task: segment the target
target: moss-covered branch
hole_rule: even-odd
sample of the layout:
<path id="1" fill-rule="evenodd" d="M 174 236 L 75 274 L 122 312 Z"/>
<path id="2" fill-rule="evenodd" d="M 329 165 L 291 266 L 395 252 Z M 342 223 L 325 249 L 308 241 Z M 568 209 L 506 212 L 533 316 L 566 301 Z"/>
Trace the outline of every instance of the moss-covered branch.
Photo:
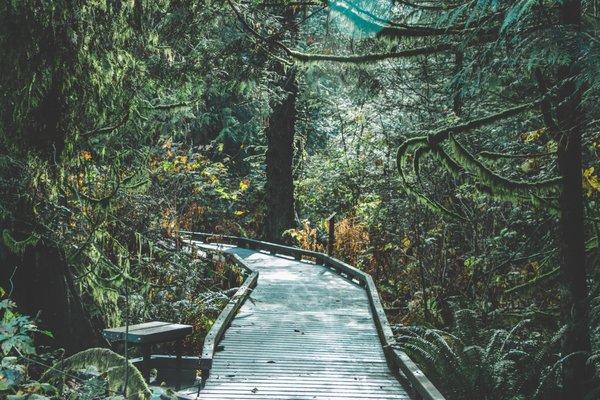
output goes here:
<path id="1" fill-rule="evenodd" d="M 41 379 L 43 381 L 55 381 L 65 375 L 69 375 L 73 371 L 81 370 L 93 367 L 101 374 L 105 377 L 108 382 L 108 389 L 111 394 L 120 394 L 123 390 L 127 391 L 123 394 L 129 399 L 136 400 L 146 400 L 150 398 L 151 393 L 144 379 L 139 371 L 130 361 L 108 349 L 98 348 L 91 348 L 76 354 L 61 361 L 44 373 Z"/>
<path id="2" fill-rule="evenodd" d="M 515 195 L 529 195 L 532 193 L 541 194 L 546 193 L 556 188 L 560 182 L 560 178 L 553 178 L 545 180 L 531 181 L 514 180 L 500 175 L 490 169 L 480 161 L 455 139 L 453 137 L 450 141 L 450 148 L 456 161 L 466 170 L 476 175 L 481 182 L 490 188 L 494 197 L 510 201 L 515 200 Z"/>
<path id="3" fill-rule="evenodd" d="M 431 148 L 427 146 L 421 146 L 416 149 L 413 155 L 413 172 L 415 176 L 416 176 L 418 180 L 420 177 L 420 164 L 421 158 L 428 154 L 432 152 Z"/>
<path id="4" fill-rule="evenodd" d="M 489 160 L 508 159 L 525 159 L 536 158 L 547 157 L 555 155 L 555 152 L 533 153 L 525 153 L 515 154 L 505 153 L 486 151 L 482 151 L 477 154 L 478 156 Z"/>
<path id="5" fill-rule="evenodd" d="M 425 206 L 434 212 L 455 220 L 465 220 L 464 217 L 430 198 L 420 191 L 413 187 L 413 185 L 409 182 L 405 173 L 407 157 L 408 153 L 413 149 L 415 149 L 413 156 L 413 171 L 416 171 L 415 175 L 418 177 L 419 165 L 420 159 L 424 156 L 430 153 L 436 153 L 438 150 L 430 148 L 427 144 L 427 137 L 423 136 L 406 140 L 399 148 L 397 154 L 397 167 L 402 183 L 402 187 L 405 192 L 415 198 L 420 204 Z"/>
<path id="6" fill-rule="evenodd" d="M 464 173 L 465 171 L 478 178 L 479 186 L 485 188 L 484 192 L 494 198 L 516 202 L 529 201 L 533 204 L 538 204 L 540 196 L 554 190 L 560 182 L 560 178 L 553 178 L 545 180 L 531 181 L 515 180 L 501 175 L 492 170 L 471 153 L 454 138 L 455 134 L 464 133 L 521 113 L 540 105 L 540 100 L 510 108 L 488 116 L 473 120 L 454 126 L 443 128 L 429 135 L 422 135 L 411 138 L 403 142 L 399 147 L 397 153 L 397 166 L 405 191 L 413 196 L 422 204 L 433 210 L 456 218 L 460 216 L 428 198 L 417 190 L 410 184 L 405 172 L 407 167 L 410 151 L 413 150 L 412 171 L 418 180 L 420 173 L 420 165 L 422 157 L 432 153 L 445 169 L 456 178 L 464 181 L 468 178 Z"/>
<path id="7" fill-rule="evenodd" d="M 345 63 L 371 63 L 391 59 L 395 59 L 429 55 L 452 50 L 452 46 L 448 44 L 439 44 L 441 45 L 420 47 L 397 51 L 381 53 L 376 53 L 357 55 L 314 54 L 295 51 L 288 48 L 282 45 L 283 50 L 291 57 L 298 61 L 304 62 L 321 61 L 327 61 Z"/>
<path id="8" fill-rule="evenodd" d="M 429 141 L 430 145 L 436 145 L 448 139 L 452 135 L 469 132 L 470 131 L 493 123 L 505 119 L 509 118 L 534 108 L 540 104 L 541 100 L 523 104 L 510 108 L 501 111 L 481 118 L 468 121 L 464 123 L 443 128 L 429 135 Z"/>

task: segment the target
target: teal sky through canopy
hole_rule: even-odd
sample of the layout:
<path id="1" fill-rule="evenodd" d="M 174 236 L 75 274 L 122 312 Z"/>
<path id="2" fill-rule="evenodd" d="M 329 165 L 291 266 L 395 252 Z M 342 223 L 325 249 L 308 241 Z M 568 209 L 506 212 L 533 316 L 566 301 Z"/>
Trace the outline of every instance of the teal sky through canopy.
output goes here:
<path id="1" fill-rule="evenodd" d="M 353 36 L 374 36 L 385 26 L 389 23 L 393 4 L 393 1 L 389 0 L 329 0 L 329 7 L 335 12 L 343 16 L 342 21 L 342 30 Z"/>

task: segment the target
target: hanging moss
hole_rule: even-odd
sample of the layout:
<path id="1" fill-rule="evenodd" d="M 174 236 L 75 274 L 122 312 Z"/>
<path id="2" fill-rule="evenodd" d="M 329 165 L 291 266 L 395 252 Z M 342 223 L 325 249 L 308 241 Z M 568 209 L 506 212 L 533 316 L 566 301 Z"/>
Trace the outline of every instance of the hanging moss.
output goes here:
<path id="1" fill-rule="evenodd" d="M 465 170 L 440 146 L 436 146 L 433 153 L 436 157 L 453 177 L 457 179 L 461 179 L 461 173 Z"/>
<path id="2" fill-rule="evenodd" d="M 465 218 L 457 213 L 450 210 L 439 203 L 431 199 L 416 189 L 410 184 L 404 171 L 406 170 L 408 161 L 408 155 L 411 150 L 415 149 L 413 156 L 413 170 L 418 180 L 419 176 L 419 162 L 422 157 L 429 153 L 436 153 L 428 143 L 428 137 L 424 136 L 420 136 L 406 140 L 400 145 L 397 152 L 397 168 L 402 182 L 403 190 L 408 194 L 414 197 L 418 203 L 425 206 L 434 212 L 445 216 L 455 220 L 465 220 Z"/>
<path id="3" fill-rule="evenodd" d="M 124 394 L 126 398 L 136 400 L 149 400 L 151 393 L 144 379 L 138 369 L 130 362 L 123 357 L 108 349 L 100 348 L 91 348 L 75 354 L 56 364 L 50 369 L 44 373 L 41 379 L 43 381 L 54 381 L 62 379 L 63 375 L 72 371 L 83 370 L 92 367 L 96 369 L 101 375 L 104 375 L 108 383 L 108 389 L 113 393 L 121 393 L 125 386 L 125 377 L 128 376 L 127 389 Z"/>
<path id="4" fill-rule="evenodd" d="M 490 188 L 494 197 L 502 200 L 515 201 L 519 201 L 523 199 L 518 195 L 530 197 L 531 193 L 542 194 L 548 193 L 554 190 L 560 182 L 560 178 L 553 178 L 545 180 L 533 181 L 525 181 L 515 180 L 501 176 L 490 169 L 474 156 L 452 136 L 449 142 L 451 150 L 455 160 L 466 170 L 476 175 L 481 182 Z"/>
<path id="5" fill-rule="evenodd" d="M 397 167 L 400 173 L 403 175 L 403 170 L 407 155 L 410 151 L 416 147 L 428 144 L 427 143 L 427 136 L 420 136 L 405 140 L 398 148 L 396 157 Z"/>
<path id="6" fill-rule="evenodd" d="M 409 154 L 413 150 L 412 171 L 416 180 L 420 180 L 420 166 L 422 158 L 431 153 L 445 168 L 452 176 L 464 182 L 466 178 L 464 171 L 474 174 L 479 181 L 477 187 L 482 192 L 487 194 L 496 199 L 518 203 L 523 202 L 529 202 L 534 205 L 541 205 L 541 195 L 549 193 L 556 189 L 560 182 L 560 178 L 535 181 L 527 181 L 515 180 L 499 175 L 486 166 L 473 155 L 453 137 L 448 136 L 448 149 L 450 153 L 439 143 L 436 135 L 414 137 L 403 142 L 399 147 L 397 153 L 397 166 L 404 190 L 409 194 L 416 198 L 419 203 L 426 206 L 434 212 L 440 213 L 455 219 L 464 219 L 463 217 L 429 198 L 411 185 L 405 172 L 409 161 Z"/>
<path id="7" fill-rule="evenodd" d="M 454 134 L 467 132 L 500 120 L 508 118 L 529 110 L 539 105 L 540 101 L 522 104 L 478 119 L 440 129 L 426 136 L 419 136 L 406 140 L 398 147 L 396 164 L 405 191 L 415 196 L 420 203 L 435 211 L 457 218 L 463 218 L 415 190 L 409 183 L 405 172 L 409 152 L 414 149 L 412 169 L 418 180 L 420 173 L 420 159 L 428 153 L 434 154 L 437 159 L 454 177 L 463 181 L 465 180 L 464 171 L 474 174 L 488 193 L 495 199 L 516 202 L 528 201 L 534 204 L 538 204 L 541 195 L 549 193 L 556 189 L 560 182 L 560 178 L 555 178 L 531 182 L 527 181 L 514 180 L 497 174 L 481 162 L 453 138 Z M 449 140 L 449 153 L 443 146 Z"/>
<path id="8" fill-rule="evenodd" d="M 449 218 L 455 220 L 463 220 L 466 219 L 457 213 L 450 210 L 439 203 L 431 199 L 418 190 L 415 189 L 414 186 L 409 183 L 406 178 L 403 167 L 398 168 L 402 183 L 402 189 L 409 195 L 413 196 L 419 204 L 425 206 L 435 213 L 444 215 Z M 422 148 L 423 154 L 417 155 L 417 159 L 426 153 L 429 148 L 425 146 L 417 149 L 418 152 Z M 401 164 L 405 163 L 402 160 Z"/>
<path id="9" fill-rule="evenodd" d="M 12 252 L 16 254 L 23 254 L 28 247 L 35 246 L 39 240 L 39 236 L 35 233 L 30 234 L 30 236 L 23 240 L 18 241 L 11 235 L 10 230 L 4 229 L 2 233 L 2 240 L 6 247 Z"/>
<path id="10" fill-rule="evenodd" d="M 345 63 L 364 64 L 373 63 L 385 60 L 406 58 L 433 54 L 451 50 L 451 46 L 447 44 L 440 44 L 442 45 L 418 47 L 407 49 L 399 51 L 353 55 L 318 54 L 305 53 L 293 50 L 286 47 L 284 50 L 288 55 L 297 61 L 307 63 L 322 61 L 327 61 L 341 63 Z"/>
<path id="11" fill-rule="evenodd" d="M 427 146 L 420 146 L 422 147 L 417 147 L 413 154 L 413 172 L 416 178 L 416 179 L 420 181 L 420 161 L 422 157 L 432 152 L 431 148 Z"/>

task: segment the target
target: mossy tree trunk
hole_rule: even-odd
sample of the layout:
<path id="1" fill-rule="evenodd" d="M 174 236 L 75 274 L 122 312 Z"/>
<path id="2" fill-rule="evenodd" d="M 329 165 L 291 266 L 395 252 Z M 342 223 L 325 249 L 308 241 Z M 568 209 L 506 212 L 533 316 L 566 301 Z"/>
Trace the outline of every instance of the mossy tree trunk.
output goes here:
<path id="1" fill-rule="evenodd" d="M 25 171 L 27 167 L 14 162 L 5 167 L 12 169 L 3 176 L 12 176 L 13 180 L 8 183 L 17 194 L 2 194 L 2 202 L 9 205 L 10 214 L 5 214 L 0 221 L 0 233 L 6 229 L 15 240 L 22 240 L 33 235 L 41 238 L 36 243 L 17 249 L 0 240 L 0 286 L 9 293 L 21 312 L 38 317 L 37 322 L 40 328 L 50 331 L 54 338 L 40 336 L 36 343 L 62 347 L 71 352 L 100 343 L 99 334 L 93 327 L 76 285 L 76 279 L 66 260 L 60 244 L 51 240 L 34 204 L 40 198 L 32 198 L 30 176 Z M 49 80 L 46 89 L 41 84 L 39 102 L 27 113 L 19 114 L 14 107 L 15 99 L 22 95 L 16 89 L 10 90 L 0 104 L 0 108 L 8 111 L 0 111 L 0 131 L 3 135 L 0 145 L 4 149 L 11 149 L 10 158 L 25 160 L 38 157 L 46 166 L 48 179 L 58 186 L 60 178 L 59 165 L 69 139 L 68 132 L 73 132 L 73 113 L 69 100 L 71 87 L 68 81 L 68 75 L 75 70 L 77 61 L 75 45 L 68 34 L 71 25 L 61 20 L 48 31 L 36 31 L 43 39 L 43 45 L 34 59 L 48 66 Z M 17 14 L 11 17 L 14 25 L 9 26 L 7 31 L 14 33 L 16 43 L 30 37 L 28 15 Z M 13 59 L 2 65 L 8 70 L 21 71 L 20 59 Z M 65 12 L 70 16 L 76 12 L 74 7 Z"/>

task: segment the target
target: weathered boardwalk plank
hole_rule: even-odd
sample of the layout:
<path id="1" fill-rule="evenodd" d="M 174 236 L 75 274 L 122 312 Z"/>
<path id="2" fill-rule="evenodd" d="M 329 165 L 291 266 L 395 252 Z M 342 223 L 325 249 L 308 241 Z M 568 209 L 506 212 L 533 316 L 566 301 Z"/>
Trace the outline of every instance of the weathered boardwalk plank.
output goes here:
<path id="1" fill-rule="evenodd" d="M 242 258 L 249 267 L 259 272 L 258 284 L 233 321 L 219 345 L 219 351 L 215 354 L 211 374 L 198 399 L 272 399 L 276 400 L 373 399 L 385 400 L 408 399 L 408 394 L 389 370 L 372 316 L 366 291 L 361 287 L 324 267 L 234 246 L 201 244 L 197 246 L 215 249 L 219 247 Z M 197 398 L 196 388 L 177 394 L 190 399 Z"/>

